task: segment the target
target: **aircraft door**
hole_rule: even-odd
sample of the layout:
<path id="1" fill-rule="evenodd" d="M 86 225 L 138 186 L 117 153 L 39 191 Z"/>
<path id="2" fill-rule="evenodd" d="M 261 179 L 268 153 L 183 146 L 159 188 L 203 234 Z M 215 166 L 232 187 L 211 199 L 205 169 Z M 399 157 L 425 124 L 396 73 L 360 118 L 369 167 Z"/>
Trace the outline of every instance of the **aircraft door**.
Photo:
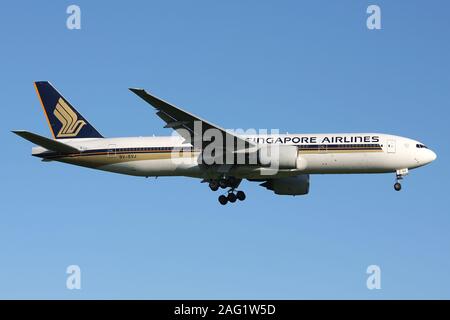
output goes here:
<path id="1" fill-rule="evenodd" d="M 387 152 L 390 153 L 395 153 L 396 151 L 396 145 L 395 140 L 387 140 Z"/>
<path id="2" fill-rule="evenodd" d="M 108 148 L 107 155 L 108 158 L 112 158 L 116 157 L 116 144 L 109 144 Z"/>

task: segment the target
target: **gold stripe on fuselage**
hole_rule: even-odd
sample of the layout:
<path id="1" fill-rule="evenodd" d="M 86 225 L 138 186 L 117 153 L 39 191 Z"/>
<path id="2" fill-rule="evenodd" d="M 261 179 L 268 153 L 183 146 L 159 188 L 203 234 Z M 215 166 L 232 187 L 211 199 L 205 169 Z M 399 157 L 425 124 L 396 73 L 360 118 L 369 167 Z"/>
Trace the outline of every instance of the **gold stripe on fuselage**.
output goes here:
<path id="1" fill-rule="evenodd" d="M 171 151 L 163 152 L 159 151 L 155 152 L 144 151 L 142 152 L 116 153 L 112 152 L 89 152 L 73 154 L 66 156 L 54 157 L 52 160 L 94 168 L 106 165 L 129 162 L 135 161 L 154 160 L 163 160 L 198 157 L 200 151 Z M 354 153 L 366 153 L 383 152 L 383 149 L 348 149 L 342 150 L 299 150 L 299 155 L 306 154 L 335 154 Z"/>
<path id="2" fill-rule="evenodd" d="M 173 159 L 190 158 L 198 156 L 199 152 L 176 152 L 169 151 L 165 152 L 141 152 L 115 154 L 106 152 L 89 154 L 75 154 L 68 156 L 55 159 L 54 160 L 63 162 L 73 164 L 95 168 L 106 165 L 129 162 L 135 161 L 154 160 L 166 160 Z"/>
<path id="3" fill-rule="evenodd" d="M 370 153 L 377 152 L 383 152 L 383 150 L 381 149 L 349 149 L 333 150 L 329 150 L 323 149 L 325 150 L 301 150 L 300 149 L 299 154 L 321 154 L 346 153 L 361 153 L 372 152 Z"/>

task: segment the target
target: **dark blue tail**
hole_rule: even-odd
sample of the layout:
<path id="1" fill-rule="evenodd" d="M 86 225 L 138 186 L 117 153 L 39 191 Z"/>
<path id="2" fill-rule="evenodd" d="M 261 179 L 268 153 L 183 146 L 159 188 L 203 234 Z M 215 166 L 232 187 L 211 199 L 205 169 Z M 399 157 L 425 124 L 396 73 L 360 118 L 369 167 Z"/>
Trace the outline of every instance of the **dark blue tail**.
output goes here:
<path id="1" fill-rule="evenodd" d="M 55 139 L 84 138 L 103 138 L 101 134 L 55 89 L 48 81 L 35 82 L 35 87 L 45 113 L 51 131 Z"/>

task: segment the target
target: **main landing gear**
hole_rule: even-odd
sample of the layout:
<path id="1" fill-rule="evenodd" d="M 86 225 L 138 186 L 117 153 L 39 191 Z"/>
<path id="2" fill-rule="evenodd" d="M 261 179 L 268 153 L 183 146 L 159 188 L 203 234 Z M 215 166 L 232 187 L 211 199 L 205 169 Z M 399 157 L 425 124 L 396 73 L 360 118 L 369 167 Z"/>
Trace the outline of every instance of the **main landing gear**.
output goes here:
<path id="1" fill-rule="evenodd" d="M 224 205 L 228 203 L 228 202 L 233 203 L 237 201 L 244 201 L 246 197 L 245 193 L 242 191 L 236 191 L 236 189 L 239 185 L 242 179 L 237 179 L 233 177 L 226 177 L 228 178 L 223 178 L 216 180 L 209 180 L 209 186 L 212 191 L 216 191 L 220 188 L 224 189 L 229 188 L 226 194 L 220 195 L 218 199 L 220 204 Z"/>
<path id="2" fill-rule="evenodd" d="M 225 205 L 229 202 L 232 203 L 236 202 L 236 200 L 244 201 L 246 197 L 245 193 L 242 191 L 240 191 L 234 192 L 234 189 L 230 189 L 228 192 L 228 195 L 220 195 L 218 199 L 220 204 Z"/>
<path id="3" fill-rule="evenodd" d="M 218 181 L 214 180 L 213 180 L 209 182 L 209 186 L 212 191 L 217 191 L 219 189 L 219 185 Z"/>
<path id="4" fill-rule="evenodd" d="M 396 191 L 400 191 L 402 187 L 400 180 L 402 180 L 408 173 L 408 169 L 406 168 L 407 169 L 402 169 L 396 170 L 396 183 L 394 184 L 394 188 Z"/>

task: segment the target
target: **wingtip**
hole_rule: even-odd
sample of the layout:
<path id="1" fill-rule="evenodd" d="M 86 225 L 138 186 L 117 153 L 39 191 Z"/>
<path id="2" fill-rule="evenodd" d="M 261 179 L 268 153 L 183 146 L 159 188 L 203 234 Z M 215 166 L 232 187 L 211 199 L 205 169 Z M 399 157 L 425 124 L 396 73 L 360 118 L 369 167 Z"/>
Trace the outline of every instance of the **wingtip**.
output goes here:
<path id="1" fill-rule="evenodd" d="M 28 131 L 24 130 L 11 130 L 11 132 L 20 137 L 22 137 L 28 133 Z"/>
<path id="2" fill-rule="evenodd" d="M 133 92 L 146 91 L 144 89 L 140 88 L 134 88 L 130 87 L 129 90 Z"/>

